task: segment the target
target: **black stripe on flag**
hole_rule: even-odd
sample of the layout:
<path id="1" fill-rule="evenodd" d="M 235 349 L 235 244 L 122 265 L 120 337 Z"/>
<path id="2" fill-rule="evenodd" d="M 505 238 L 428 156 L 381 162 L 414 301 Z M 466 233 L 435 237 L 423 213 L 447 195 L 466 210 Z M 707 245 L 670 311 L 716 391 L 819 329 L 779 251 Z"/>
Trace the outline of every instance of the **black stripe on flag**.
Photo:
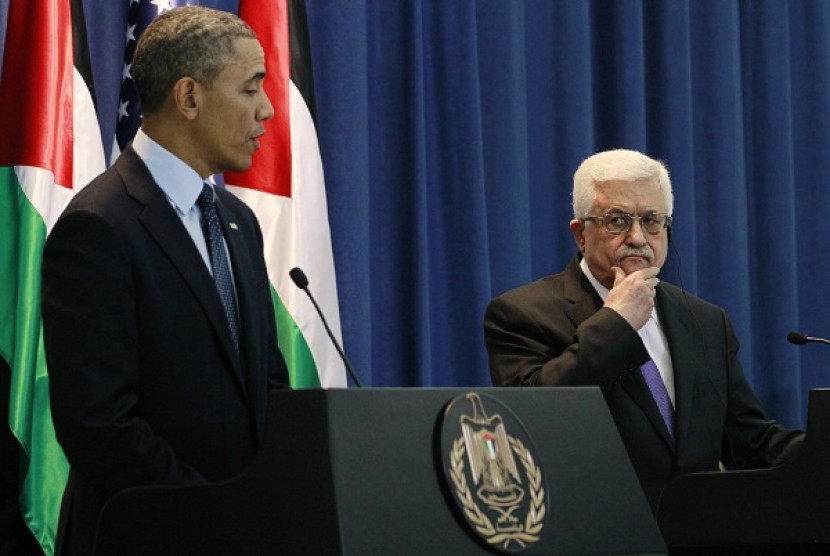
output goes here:
<path id="1" fill-rule="evenodd" d="M 303 97 L 316 127 L 316 106 L 315 102 L 310 48 L 306 9 L 304 0 L 288 0 L 288 12 L 291 72 L 291 80 L 299 90 Z"/>
<path id="2" fill-rule="evenodd" d="M 93 103 L 97 110 L 97 101 L 94 87 L 93 76 L 84 15 L 83 0 L 72 0 L 71 5 L 71 12 L 73 35 L 73 48 L 74 66 L 82 77 L 90 93 Z"/>

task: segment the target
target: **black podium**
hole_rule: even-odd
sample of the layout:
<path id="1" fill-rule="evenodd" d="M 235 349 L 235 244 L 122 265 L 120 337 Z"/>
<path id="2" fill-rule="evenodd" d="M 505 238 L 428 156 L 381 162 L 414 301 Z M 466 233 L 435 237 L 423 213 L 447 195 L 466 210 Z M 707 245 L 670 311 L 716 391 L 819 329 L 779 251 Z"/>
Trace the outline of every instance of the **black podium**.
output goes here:
<path id="1" fill-rule="evenodd" d="M 662 494 L 658 510 L 658 522 L 671 554 L 830 554 L 830 389 L 810 391 L 807 429 L 803 445 L 793 458 L 781 466 L 770 469 L 721 472 L 694 473 L 677 478 L 668 485 Z"/>
<path id="2" fill-rule="evenodd" d="M 598 387 L 583 388 L 391 389 L 277 391 L 270 395 L 265 445 L 255 461 L 242 475 L 228 482 L 205 486 L 133 488 L 118 494 L 106 505 L 99 522 L 96 555 L 164 554 L 237 555 L 455 555 L 496 553 L 470 529 L 450 496 L 436 452 L 442 412 L 449 400 L 468 392 L 481 392 L 507 406 L 531 434 L 549 490 L 545 525 L 538 541 L 521 554 L 666 554 L 666 548 Z"/>

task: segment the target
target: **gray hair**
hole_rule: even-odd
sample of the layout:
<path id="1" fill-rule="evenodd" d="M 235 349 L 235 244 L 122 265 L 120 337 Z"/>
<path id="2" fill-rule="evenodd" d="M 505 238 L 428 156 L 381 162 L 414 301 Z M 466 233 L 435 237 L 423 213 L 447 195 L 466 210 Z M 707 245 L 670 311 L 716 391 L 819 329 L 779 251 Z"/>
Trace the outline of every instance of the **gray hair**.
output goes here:
<path id="1" fill-rule="evenodd" d="M 159 111 L 175 83 L 183 77 L 190 77 L 207 87 L 211 87 L 215 78 L 229 62 L 234 54 L 233 43 L 236 38 L 257 38 L 249 25 L 235 15 L 228 12 L 197 6 L 186 6 L 171 10 L 154 19 L 142 34 L 137 44 L 132 67 L 132 73 L 138 91 L 143 112 L 149 114 Z"/>
<path id="2" fill-rule="evenodd" d="M 627 181 L 656 180 L 664 196 L 667 214 L 672 216 L 673 208 L 673 198 L 672 187 L 667 167 L 661 162 L 653 159 L 637 151 L 621 149 L 615 149 L 594 154 L 583 161 L 574 174 L 574 179 L 572 196 L 574 214 L 574 218 L 580 218 L 588 216 L 596 196 L 596 184 L 614 180 Z"/>

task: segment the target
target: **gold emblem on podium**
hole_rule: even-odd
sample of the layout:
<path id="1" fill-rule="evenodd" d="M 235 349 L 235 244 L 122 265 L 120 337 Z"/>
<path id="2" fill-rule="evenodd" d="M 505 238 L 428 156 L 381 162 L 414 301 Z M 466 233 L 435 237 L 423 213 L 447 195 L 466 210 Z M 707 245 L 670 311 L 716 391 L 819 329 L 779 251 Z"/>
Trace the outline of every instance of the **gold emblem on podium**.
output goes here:
<path id="1" fill-rule="evenodd" d="M 541 468 L 533 454 L 528 433 L 508 408 L 493 398 L 484 394 L 470 393 L 453 399 L 445 412 L 442 446 L 445 474 L 457 505 L 469 526 L 490 546 L 503 552 L 516 553 L 539 541 L 546 515 L 546 489 Z"/>

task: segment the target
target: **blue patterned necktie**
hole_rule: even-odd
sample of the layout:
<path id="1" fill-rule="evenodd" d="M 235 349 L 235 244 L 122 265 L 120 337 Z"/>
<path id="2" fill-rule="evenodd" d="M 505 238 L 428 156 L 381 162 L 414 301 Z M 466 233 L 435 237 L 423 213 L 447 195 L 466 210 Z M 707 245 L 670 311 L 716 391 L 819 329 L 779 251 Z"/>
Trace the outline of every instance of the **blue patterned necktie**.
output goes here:
<path id="1" fill-rule="evenodd" d="M 674 409 L 664 382 L 656 365 L 653 360 L 649 360 L 648 362 L 641 366 L 641 370 L 648 386 L 653 396 L 671 437 L 674 438 Z"/>
<path id="2" fill-rule="evenodd" d="M 203 232 L 208 245 L 209 254 L 213 272 L 213 278 L 223 306 L 235 347 L 239 351 L 239 336 L 237 310 L 235 297 L 227 254 L 224 246 L 222 233 L 214 199 L 214 193 L 211 187 L 205 182 L 202 192 L 198 198 L 197 203 L 201 211 L 201 223 Z"/>

